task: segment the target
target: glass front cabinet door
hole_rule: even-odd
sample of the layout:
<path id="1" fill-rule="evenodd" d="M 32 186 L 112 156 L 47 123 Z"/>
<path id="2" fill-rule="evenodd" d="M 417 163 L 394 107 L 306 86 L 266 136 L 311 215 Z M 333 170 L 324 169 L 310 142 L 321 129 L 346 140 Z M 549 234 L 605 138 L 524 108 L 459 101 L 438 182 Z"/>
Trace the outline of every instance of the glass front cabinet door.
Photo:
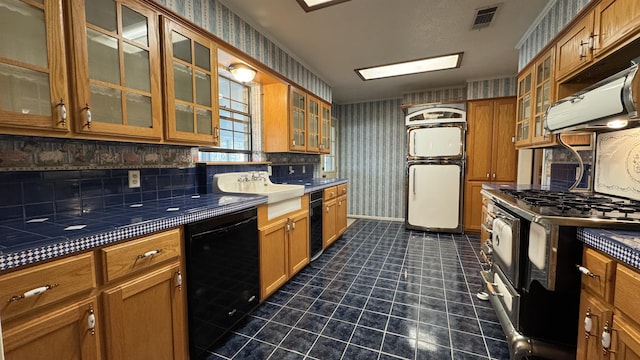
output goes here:
<path id="1" fill-rule="evenodd" d="M 318 152 L 320 144 L 320 101 L 312 96 L 308 96 L 308 133 L 307 152 Z"/>
<path id="2" fill-rule="evenodd" d="M 191 142 L 203 145 L 218 146 L 220 140 L 217 81 L 217 50 L 214 44 L 205 37 L 187 29 L 163 17 L 164 41 L 163 56 L 164 60 L 165 76 L 164 80 L 166 95 L 166 139 Z"/>
<path id="3" fill-rule="evenodd" d="M 44 135 L 53 133 L 64 134 L 69 130 L 70 115 L 66 60 L 64 54 L 65 43 L 63 29 L 62 0 L 2 0 L 0 7 L 0 125 L 5 133 L 30 133 Z"/>
<path id="4" fill-rule="evenodd" d="M 535 74 L 535 90 L 534 92 L 535 104 L 533 116 L 533 127 L 532 144 L 550 143 L 554 143 L 554 137 L 550 135 L 544 136 L 544 120 L 545 114 L 548 108 L 554 100 L 554 95 L 555 85 L 553 73 L 553 48 L 549 53 L 536 63 Z"/>
<path id="5" fill-rule="evenodd" d="M 331 149 L 330 150 L 331 142 L 331 107 L 328 103 L 321 102 L 321 134 L 320 153 L 325 154 L 329 154 Z"/>
<path id="6" fill-rule="evenodd" d="M 307 95 L 303 92 L 291 87 L 290 94 L 291 103 L 290 126 L 290 133 L 291 145 L 290 149 L 293 151 L 306 151 L 307 147 L 306 144 L 307 122 Z"/>
<path id="7" fill-rule="evenodd" d="M 532 72 L 530 68 L 518 78 L 517 114 L 516 123 L 516 146 L 526 146 L 530 144 L 530 122 L 532 114 L 531 102 L 532 78 Z"/>
<path id="8" fill-rule="evenodd" d="M 160 61 L 158 31 L 158 18 L 155 12 L 134 0 L 88 0 L 84 1 L 73 1 L 71 6 L 73 47 L 71 52 L 73 56 L 73 83 L 76 88 L 73 115 L 76 132 L 86 134 L 98 134 L 110 136 L 151 140 L 160 140 L 162 135 L 162 113 L 160 79 Z"/>

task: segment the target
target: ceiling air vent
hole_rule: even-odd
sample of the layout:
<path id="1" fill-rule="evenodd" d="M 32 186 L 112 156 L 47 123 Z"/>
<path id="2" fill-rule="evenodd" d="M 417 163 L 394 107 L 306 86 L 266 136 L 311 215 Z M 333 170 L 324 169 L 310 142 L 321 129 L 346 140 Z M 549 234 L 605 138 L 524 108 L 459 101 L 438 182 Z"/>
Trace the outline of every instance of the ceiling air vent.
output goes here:
<path id="1" fill-rule="evenodd" d="M 476 9 L 476 11 L 472 27 L 473 30 L 484 28 L 489 26 L 494 18 L 498 10 L 499 5 L 493 5 L 493 6 L 482 8 Z"/>

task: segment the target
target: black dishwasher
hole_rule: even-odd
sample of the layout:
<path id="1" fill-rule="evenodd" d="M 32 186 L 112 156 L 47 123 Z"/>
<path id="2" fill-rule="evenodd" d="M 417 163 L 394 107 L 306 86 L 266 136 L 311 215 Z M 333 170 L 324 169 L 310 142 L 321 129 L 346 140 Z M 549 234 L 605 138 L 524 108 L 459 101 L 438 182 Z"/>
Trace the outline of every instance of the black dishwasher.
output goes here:
<path id="1" fill-rule="evenodd" d="M 224 215 L 185 225 L 185 240 L 189 333 L 190 359 L 204 359 L 208 353 L 224 335 L 231 328 L 259 305 L 259 256 L 257 224 L 257 211 L 253 209 Z"/>
<path id="2" fill-rule="evenodd" d="M 310 242 L 310 251 L 311 261 L 315 260 L 322 254 L 323 218 L 323 191 L 321 190 L 310 193 L 309 211 L 310 221 L 310 232 L 309 236 Z"/>

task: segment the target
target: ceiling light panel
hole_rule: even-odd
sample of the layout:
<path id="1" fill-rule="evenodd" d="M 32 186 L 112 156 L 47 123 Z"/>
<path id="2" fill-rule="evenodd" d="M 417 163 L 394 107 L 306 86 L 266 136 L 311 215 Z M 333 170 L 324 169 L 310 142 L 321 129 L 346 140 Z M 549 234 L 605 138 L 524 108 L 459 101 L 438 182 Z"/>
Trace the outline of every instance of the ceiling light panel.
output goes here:
<path id="1" fill-rule="evenodd" d="M 422 59 L 373 67 L 358 69 L 354 70 L 364 81 L 369 80 L 406 75 L 420 73 L 442 70 L 457 68 L 460 66 L 463 52 L 454 54 L 444 55 L 436 57 Z"/>
<path id="2" fill-rule="evenodd" d="M 297 0 L 300 6 L 307 12 L 323 8 L 345 2 L 349 1 L 351 0 Z"/>

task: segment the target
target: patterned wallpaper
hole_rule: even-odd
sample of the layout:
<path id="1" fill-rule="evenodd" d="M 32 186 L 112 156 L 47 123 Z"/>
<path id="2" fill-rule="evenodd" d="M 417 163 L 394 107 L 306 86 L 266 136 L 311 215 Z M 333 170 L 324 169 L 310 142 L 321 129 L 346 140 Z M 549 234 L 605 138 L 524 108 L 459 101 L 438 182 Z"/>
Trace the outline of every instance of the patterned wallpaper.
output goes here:
<path id="1" fill-rule="evenodd" d="M 216 0 L 152 0 L 157 3 L 167 7 L 201 27 L 241 50 L 251 57 L 255 59 L 328 102 L 332 102 L 332 92 L 330 86 L 323 81 L 288 54 L 277 46 L 270 40 Z"/>
<path id="2" fill-rule="evenodd" d="M 562 29 L 568 23 L 588 4 L 590 0 L 557 0 L 549 9 L 546 15 L 543 16 L 538 24 L 534 27 L 529 35 L 520 43 L 519 52 L 519 60 L 518 69 L 521 70 L 552 40 Z"/>
<path id="3" fill-rule="evenodd" d="M 517 79 L 515 75 L 508 77 L 473 81 L 467 82 L 467 100 L 501 97 L 515 96 L 517 93 Z"/>
<path id="4" fill-rule="evenodd" d="M 348 215 L 365 216 L 387 218 L 403 218 L 405 210 L 404 187 L 405 151 L 405 134 L 404 117 L 401 107 L 401 99 L 333 106 L 333 114 L 338 120 L 338 177 L 349 179 Z"/>

